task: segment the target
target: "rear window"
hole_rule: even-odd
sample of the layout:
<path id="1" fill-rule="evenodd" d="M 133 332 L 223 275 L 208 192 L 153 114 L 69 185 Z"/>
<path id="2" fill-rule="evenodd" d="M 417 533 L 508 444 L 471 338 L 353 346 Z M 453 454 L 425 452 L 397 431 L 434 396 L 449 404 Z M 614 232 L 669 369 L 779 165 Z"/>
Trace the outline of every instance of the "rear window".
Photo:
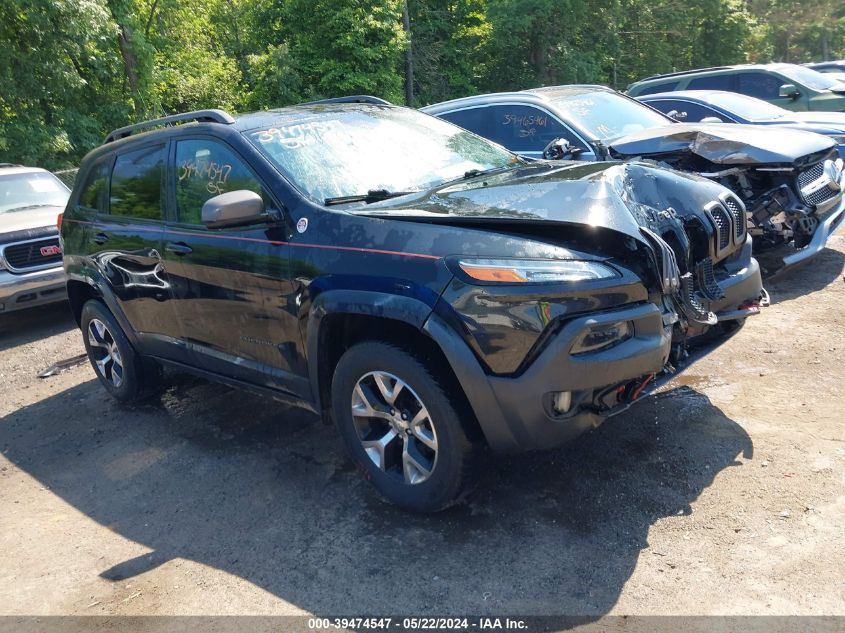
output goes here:
<path id="1" fill-rule="evenodd" d="M 112 173 L 110 196 L 110 214 L 143 219 L 162 219 L 161 193 L 162 175 L 164 160 L 164 146 L 160 145 L 125 153 L 117 157 Z"/>

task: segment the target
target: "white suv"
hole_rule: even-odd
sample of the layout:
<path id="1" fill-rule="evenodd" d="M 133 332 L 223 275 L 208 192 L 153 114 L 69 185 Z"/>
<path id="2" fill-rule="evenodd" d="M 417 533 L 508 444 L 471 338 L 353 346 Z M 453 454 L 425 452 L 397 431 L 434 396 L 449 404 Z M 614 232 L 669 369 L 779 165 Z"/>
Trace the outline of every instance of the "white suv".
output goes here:
<path id="1" fill-rule="evenodd" d="M 62 255 L 57 224 L 71 192 L 55 175 L 43 169 L 0 163 L 0 313 L 66 299 L 65 275 L 62 266 Z"/>

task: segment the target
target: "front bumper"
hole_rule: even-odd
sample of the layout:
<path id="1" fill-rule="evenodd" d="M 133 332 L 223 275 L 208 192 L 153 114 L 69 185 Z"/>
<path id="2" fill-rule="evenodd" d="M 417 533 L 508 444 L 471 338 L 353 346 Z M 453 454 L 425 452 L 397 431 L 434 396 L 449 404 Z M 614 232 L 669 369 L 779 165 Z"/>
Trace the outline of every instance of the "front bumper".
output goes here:
<path id="1" fill-rule="evenodd" d="M 529 367 L 517 376 L 487 375 L 466 344 L 440 316 L 432 315 L 424 325 L 423 330 L 439 344 L 457 377 L 491 448 L 504 453 L 552 447 L 573 439 L 610 416 L 622 412 L 638 399 L 720 345 L 727 336 L 704 335 L 687 358 L 675 368 L 667 369 L 672 343 L 673 324 L 664 318 L 666 314 L 654 303 L 642 303 L 620 309 L 594 313 L 569 320 L 554 334 Z M 729 278 L 720 281 L 725 297 L 710 307 L 724 321 L 736 320 L 756 313 L 760 309 L 747 306 L 758 305 L 765 294 L 756 260 L 749 258 L 745 265 L 730 273 Z M 608 349 L 574 355 L 570 353 L 573 344 L 586 329 L 627 320 L 633 327 L 632 337 Z M 554 393 L 570 392 L 572 405 L 563 413 L 555 412 L 553 405 Z"/>
<path id="2" fill-rule="evenodd" d="M 67 297 L 65 273 L 62 266 L 27 273 L 13 274 L 6 270 L 0 270 L 0 313 L 8 312 L 63 300 Z"/>
<path id="3" fill-rule="evenodd" d="M 845 219 L 845 195 L 843 195 L 839 202 L 833 209 L 829 211 L 816 228 L 808 245 L 794 253 L 783 258 L 783 262 L 785 266 L 792 266 L 808 259 L 816 255 L 825 248 L 828 238 L 838 229 Z M 845 185 L 845 178 L 843 178 L 843 185 Z"/>

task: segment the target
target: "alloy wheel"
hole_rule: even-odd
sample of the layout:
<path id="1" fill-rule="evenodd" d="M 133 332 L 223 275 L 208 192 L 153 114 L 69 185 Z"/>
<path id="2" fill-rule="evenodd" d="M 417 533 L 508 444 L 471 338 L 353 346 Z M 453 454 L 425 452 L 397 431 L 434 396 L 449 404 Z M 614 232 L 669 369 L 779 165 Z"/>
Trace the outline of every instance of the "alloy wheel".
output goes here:
<path id="1" fill-rule="evenodd" d="M 124 371 L 123 360 L 114 337 L 105 323 L 95 318 L 88 323 L 88 331 L 89 353 L 101 377 L 115 388 L 119 388 L 124 381 Z"/>
<path id="2" fill-rule="evenodd" d="M 437 434 L 428 410 L 421 399 L 409 385 L 395 375 L 382 371 L 376 371 L 365 374 L 358 380 L 353 391 L 351 402 L 353 421 L 357 435 L 367 455 L 379 469 L 410 485 L 422 483 L 430 477 L 437 463 L 438 445 Z"/>

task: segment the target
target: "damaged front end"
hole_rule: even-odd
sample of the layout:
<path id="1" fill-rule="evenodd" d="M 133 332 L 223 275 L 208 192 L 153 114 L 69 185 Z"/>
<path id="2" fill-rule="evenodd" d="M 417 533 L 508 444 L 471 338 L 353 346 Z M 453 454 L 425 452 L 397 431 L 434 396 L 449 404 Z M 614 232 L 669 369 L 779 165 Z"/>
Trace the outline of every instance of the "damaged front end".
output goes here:
<path id="1" fill-rule="evenodd" d="M 806 132 L 782 129 L 764 136 L 757 128 L 750 132 L 743 126 L 713 126 L 684 129 L 672 125 L 673 134 L 660 136 L 653 132 L 617 140 L 609 146 L 609 154 L 618 158 L 644 157 L 678 170 L 695 173 L 721 184 L 735 192 L 747 209 L 748 233 L 754 237 L 756 250 L 790 244 L 796 250 L 783 258 L 783 264 L 789 266 L 809 258 L 823 249 L 829 236 L 845 218 L 845 165 L 829 139 Z"/>
<path id="2" fill-rule="evenodd" d="M 665 307 L 664 324 L 672 327 L 672 350 L 663 372 L 607 388 L 599 397 L 603 408 L 624 405 L 669 378 L 677 367 L 686 365 L 714 340 L 732 334 L 748 317 L 756 314 L 769 303 L 768 295 L 762 286 L 759 267 L 751 252 L 752 239 L 747 229 L 745 205 L 736 194 L 696 176 L 655 169 L 644 163 L 629 163 L 611 182 L 639 224 L 641 232 L 651 246 L 659 276 L 660 299 Z"/>

